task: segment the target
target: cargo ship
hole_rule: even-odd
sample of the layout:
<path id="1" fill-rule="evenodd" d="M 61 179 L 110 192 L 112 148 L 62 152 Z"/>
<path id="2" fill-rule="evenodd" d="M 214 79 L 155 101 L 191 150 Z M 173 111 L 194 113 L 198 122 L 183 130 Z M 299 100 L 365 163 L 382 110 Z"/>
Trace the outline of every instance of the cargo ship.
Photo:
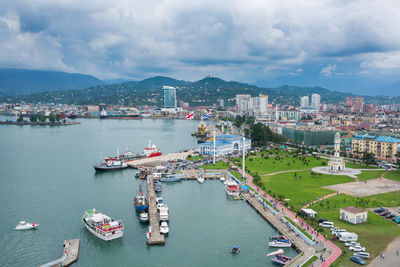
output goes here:
<path id="1" fill-rule="evenodd" d="M 122 113 L 122 112 L 114 114 L 107 114 L 107 112 L 106 110 L 102 110 L 100 114 L 100 119 L 121 119 L 132 120 L 136 120 L 140 119 L 140 114 L 138 113 L 128 112 L 130 113 Z"/>

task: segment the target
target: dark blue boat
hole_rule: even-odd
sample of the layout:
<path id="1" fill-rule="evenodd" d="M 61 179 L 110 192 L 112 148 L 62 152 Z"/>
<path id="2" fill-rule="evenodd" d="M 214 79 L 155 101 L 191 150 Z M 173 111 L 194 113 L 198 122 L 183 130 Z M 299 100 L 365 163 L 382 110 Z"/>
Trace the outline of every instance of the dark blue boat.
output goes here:
<path id="1" fill-rule="evenodd" d="M 144 212 L 148 210 L 148 205 L 146 196 L 143 192 L 140 184 L 139 186 L 139 190 L 135 198 L 135 204 L 136 210 L 140 212 Z"/>

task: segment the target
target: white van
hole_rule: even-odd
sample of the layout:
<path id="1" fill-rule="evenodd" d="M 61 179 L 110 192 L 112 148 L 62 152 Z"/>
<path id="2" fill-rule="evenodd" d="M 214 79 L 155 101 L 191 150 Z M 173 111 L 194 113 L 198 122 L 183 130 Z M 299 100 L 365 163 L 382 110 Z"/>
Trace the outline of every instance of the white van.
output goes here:
<path id="1" fill-rule="evenodd" d="M 329 228 L 334 226 L 334 223 L 332 222 L 326 221 L 321 223 L 320 222 L 319 226 Z"/>
<path id="2" fill-rule="evenodd" d="M 343 232 L 339 234 L 341 235 L 340 236 L 339 241 L 344 242 L 354 241 L 358 241 L 358 235 L 354 233 L 350 232 Z"/>

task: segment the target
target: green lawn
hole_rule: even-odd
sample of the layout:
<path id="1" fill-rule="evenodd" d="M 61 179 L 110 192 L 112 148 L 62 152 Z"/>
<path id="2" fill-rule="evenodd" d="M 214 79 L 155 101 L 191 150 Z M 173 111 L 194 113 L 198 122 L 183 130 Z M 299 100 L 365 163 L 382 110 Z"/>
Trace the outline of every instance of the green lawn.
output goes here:
<path id="1" fill-rule="evenodd" d="M 350 168 L 359 169 L 383 169 L 375 166 L 369 166 L 362 164 L 358 164 L 350 162 L 347 162 L 345 163 L 346 167 Z"/>
<path id="2" fill-rule="evenodd" d="M 386 173 L 384 177 L 388 179 L 390 179 L 400 181 L 400 170 L 391 170 L 393 171 L 388 171 L 390 172 Z"/>
<path id="3" fill-rule="evenodd" d="M 306 262 L 301 266 L 303 267 L 308 267 L 312 265 L 312 263 L 318 260 L 318 257 L 314 255 L 315 256 L 313 256 Z"/>
<path id="4" fill-rule="evenodd" d="M 366 251 L 371 254 L 371 259 L 375 257 L 395 238 L 400 235 L 400 229 L 396 224 L 377 215 L 371 212 L 368 212 L 368 222 L 363 224 L 355 225 L 345 222 L 339 219 L 339 211 L 340 207 L 355 206 L 362 208 L 369 207 L 378 207 L 377 203 L 369 198 L 363 198 L 351 197 L 343 194 L 339 194 L 326 200 L 322 201 L 311 206 L 310 208 L 318 212 L 318 217 L 327 219 L 330 221 L 334 222 L 335 226 L 346 229 L 347 231 L 354 232 L 358 235 L 360 244 L 366 247 Z M 335 244 L 339 246 L 343 251 L 343 255 L 331 266 L 358 266 L 357 264 L 350 262 L 349 257 L 353 254 L 344 245 L 342 242 L 336 241 Z M 321 232 L 331 237 L 328 228 L 321 228 Z M 374 197 L 384 202 L 387 201 L 379 196 L 386 195 L 385 193 L 381 195 L 375 195 Z"/>
<path id="5" fill-rule="evenodd" d="M 276 197 L 281 196 L 281 199 L 290 199 L 289 204 L 296 212 L 307 203 L 315 200 L 333 192 L 332 190 L 322 188 L 320 187 L 324 186 L 349 182 L 353 182 L 355 180 L 347 176 L 337 176 L 321 174 L 312 175 L 310 171 L 298 171 L 294 177 L 294 173 L 284 173 L 268 176 L 261 177 L 262 187 L 264 191 Z"/>
<path id="6" fill-rule="evenodd" d="M 257 158 L 246 158 L 246 169 L 250 170 L 249 174 L 255 174 L 256 172 L 261 175 L 280 171 L 293 170 L 305 170 L 313 168 L 313 167 L 322 166 L 324 159 L 317 159 L 313 157 L 304 157 L 306 161 L 305 162 L 299 158 L 289 157 L 270 157 L 267 159 L 261 157 Z M 231 160 L 239 167 L 241 167 L 241 159 L 236 158 Z"/>
<path id="7" fill-rule="evenodd" d="M 373 170 L 369 171 L 362 171 L 362 173 L 356 176 L 362 181 L 365 181 L 378 178 L 386 171 L 383 170 Z"/>
<path id="8" fill-rule="evenodd" d="M 223 161 L 218 161 L 214 166 L 211 162 L 211 164 L 206 164 L 201 167 L 201 168 L 206 169 L 225 169 L 230 168 L 230 165 L 227 163 Z"/>
<path id="9" fill-rule="evenodd" d="M 192 161 L 202 160 L 204 157 L 201 155 L 197 155 L 193 156 L 189 155 L 186 159 Z"/>

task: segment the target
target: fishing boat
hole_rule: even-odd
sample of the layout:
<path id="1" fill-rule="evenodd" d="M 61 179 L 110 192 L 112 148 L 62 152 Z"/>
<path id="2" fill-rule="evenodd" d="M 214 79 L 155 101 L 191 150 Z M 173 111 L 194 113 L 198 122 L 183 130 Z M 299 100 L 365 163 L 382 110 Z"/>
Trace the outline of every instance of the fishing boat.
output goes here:
<path id="1" fill-rule="evenodd" d="M 272 253 L 267 254 L 267 256 L 272 256 L 284 253 L 284 250 L 282 249 L 280 249 L 274 252 L 270 252 Z"/>
<path id="2" fill-rule="evenodd" d="M 118 170 L 128 168 L 128 164 L 119 160 L 115 158 L 105 158 L 103 161 L 96 165 L 94 165 L 94 169 L 97 171 L 105 171 Z"/>
<path id="3" fill-rule="evenodd" d="M 18 225 L 15 228 L 15 230 L 26 230 L 35 229 L 40 225 L 35 223 L 34 222 L 32 223 L 27 223 L 26 221 L 20 221 Z"/>
<path id="4" fill-rule="evenodd" d="M 230 180 L 225 182 L 225 187 L 226 193 L 230 196 L 235 197 L 239 197 L 239 192 L 240 194 L 239 188 L 236 183 L 236 182 Z"/>
<path id="5" fill-rule="evenodd" d="M 233 245 L 231 251 L 232 254 L 238 254 L 240 251 L 240 247 L 237 245 Z"/>
<path id="6" fill-rule="evenodd" d="M 139 185 L 139 189 L 137 194 L 135 198 L 135 204 L 136 210 L 140 212 L 144 212 L 147 211 L 148 207 L 147 199 L 145 194 L 144 194 L 142 190 L 141 185 Z"/>
<path id="7" fill-rule="evenodd" d="M 280 248 L 291 247 L 291 245 L 292 245 L 290 241 L 287 242 L 275 240 L 267 244 L 271 247 L 278 247 Z"/>
<path id="8" fill-rule="evenodd" d="M 139 218 L 140 222 L 145 223 L 147 223 L 149 221 L 149 217 L 147 212 L 143 212 L 139 214 Z"/>
<path id="9" fill-rule="evenodd" d="M 282 266 L 286 265 L 287 264 L 291 261 L 291 258 L 287 256 L 283 255 L 276 255 L 275 257 L 271 259 L 272 263 Z"/>
<path id="10" fill-rule="evenodd" d="M 135 177 L 141 179 L 146 179 L 148 174 L 147 170 L 143 169 L 140 169 L 138 173 L 136 173 Z"/>
<path id="11" fill-rule="evenodd" d="M 106 215 L 99 212 L 94 209 L 90 210 L 87 210 L 84 215 L 82 219 L 83 223 L 88 230 L 94 235 L 99 238 L 105 241 L 109 241 L 123 236 L 124 226 L 120 220 L 115 220 Z"/>
<path id="12" fill-rule="evenodd" d="M 184 175 L 182 174 L 168 174 L 164 176 L 161 179 L 162 182 L 168 182 L 181 181 L 181 179 L 182 179 Z"/>

